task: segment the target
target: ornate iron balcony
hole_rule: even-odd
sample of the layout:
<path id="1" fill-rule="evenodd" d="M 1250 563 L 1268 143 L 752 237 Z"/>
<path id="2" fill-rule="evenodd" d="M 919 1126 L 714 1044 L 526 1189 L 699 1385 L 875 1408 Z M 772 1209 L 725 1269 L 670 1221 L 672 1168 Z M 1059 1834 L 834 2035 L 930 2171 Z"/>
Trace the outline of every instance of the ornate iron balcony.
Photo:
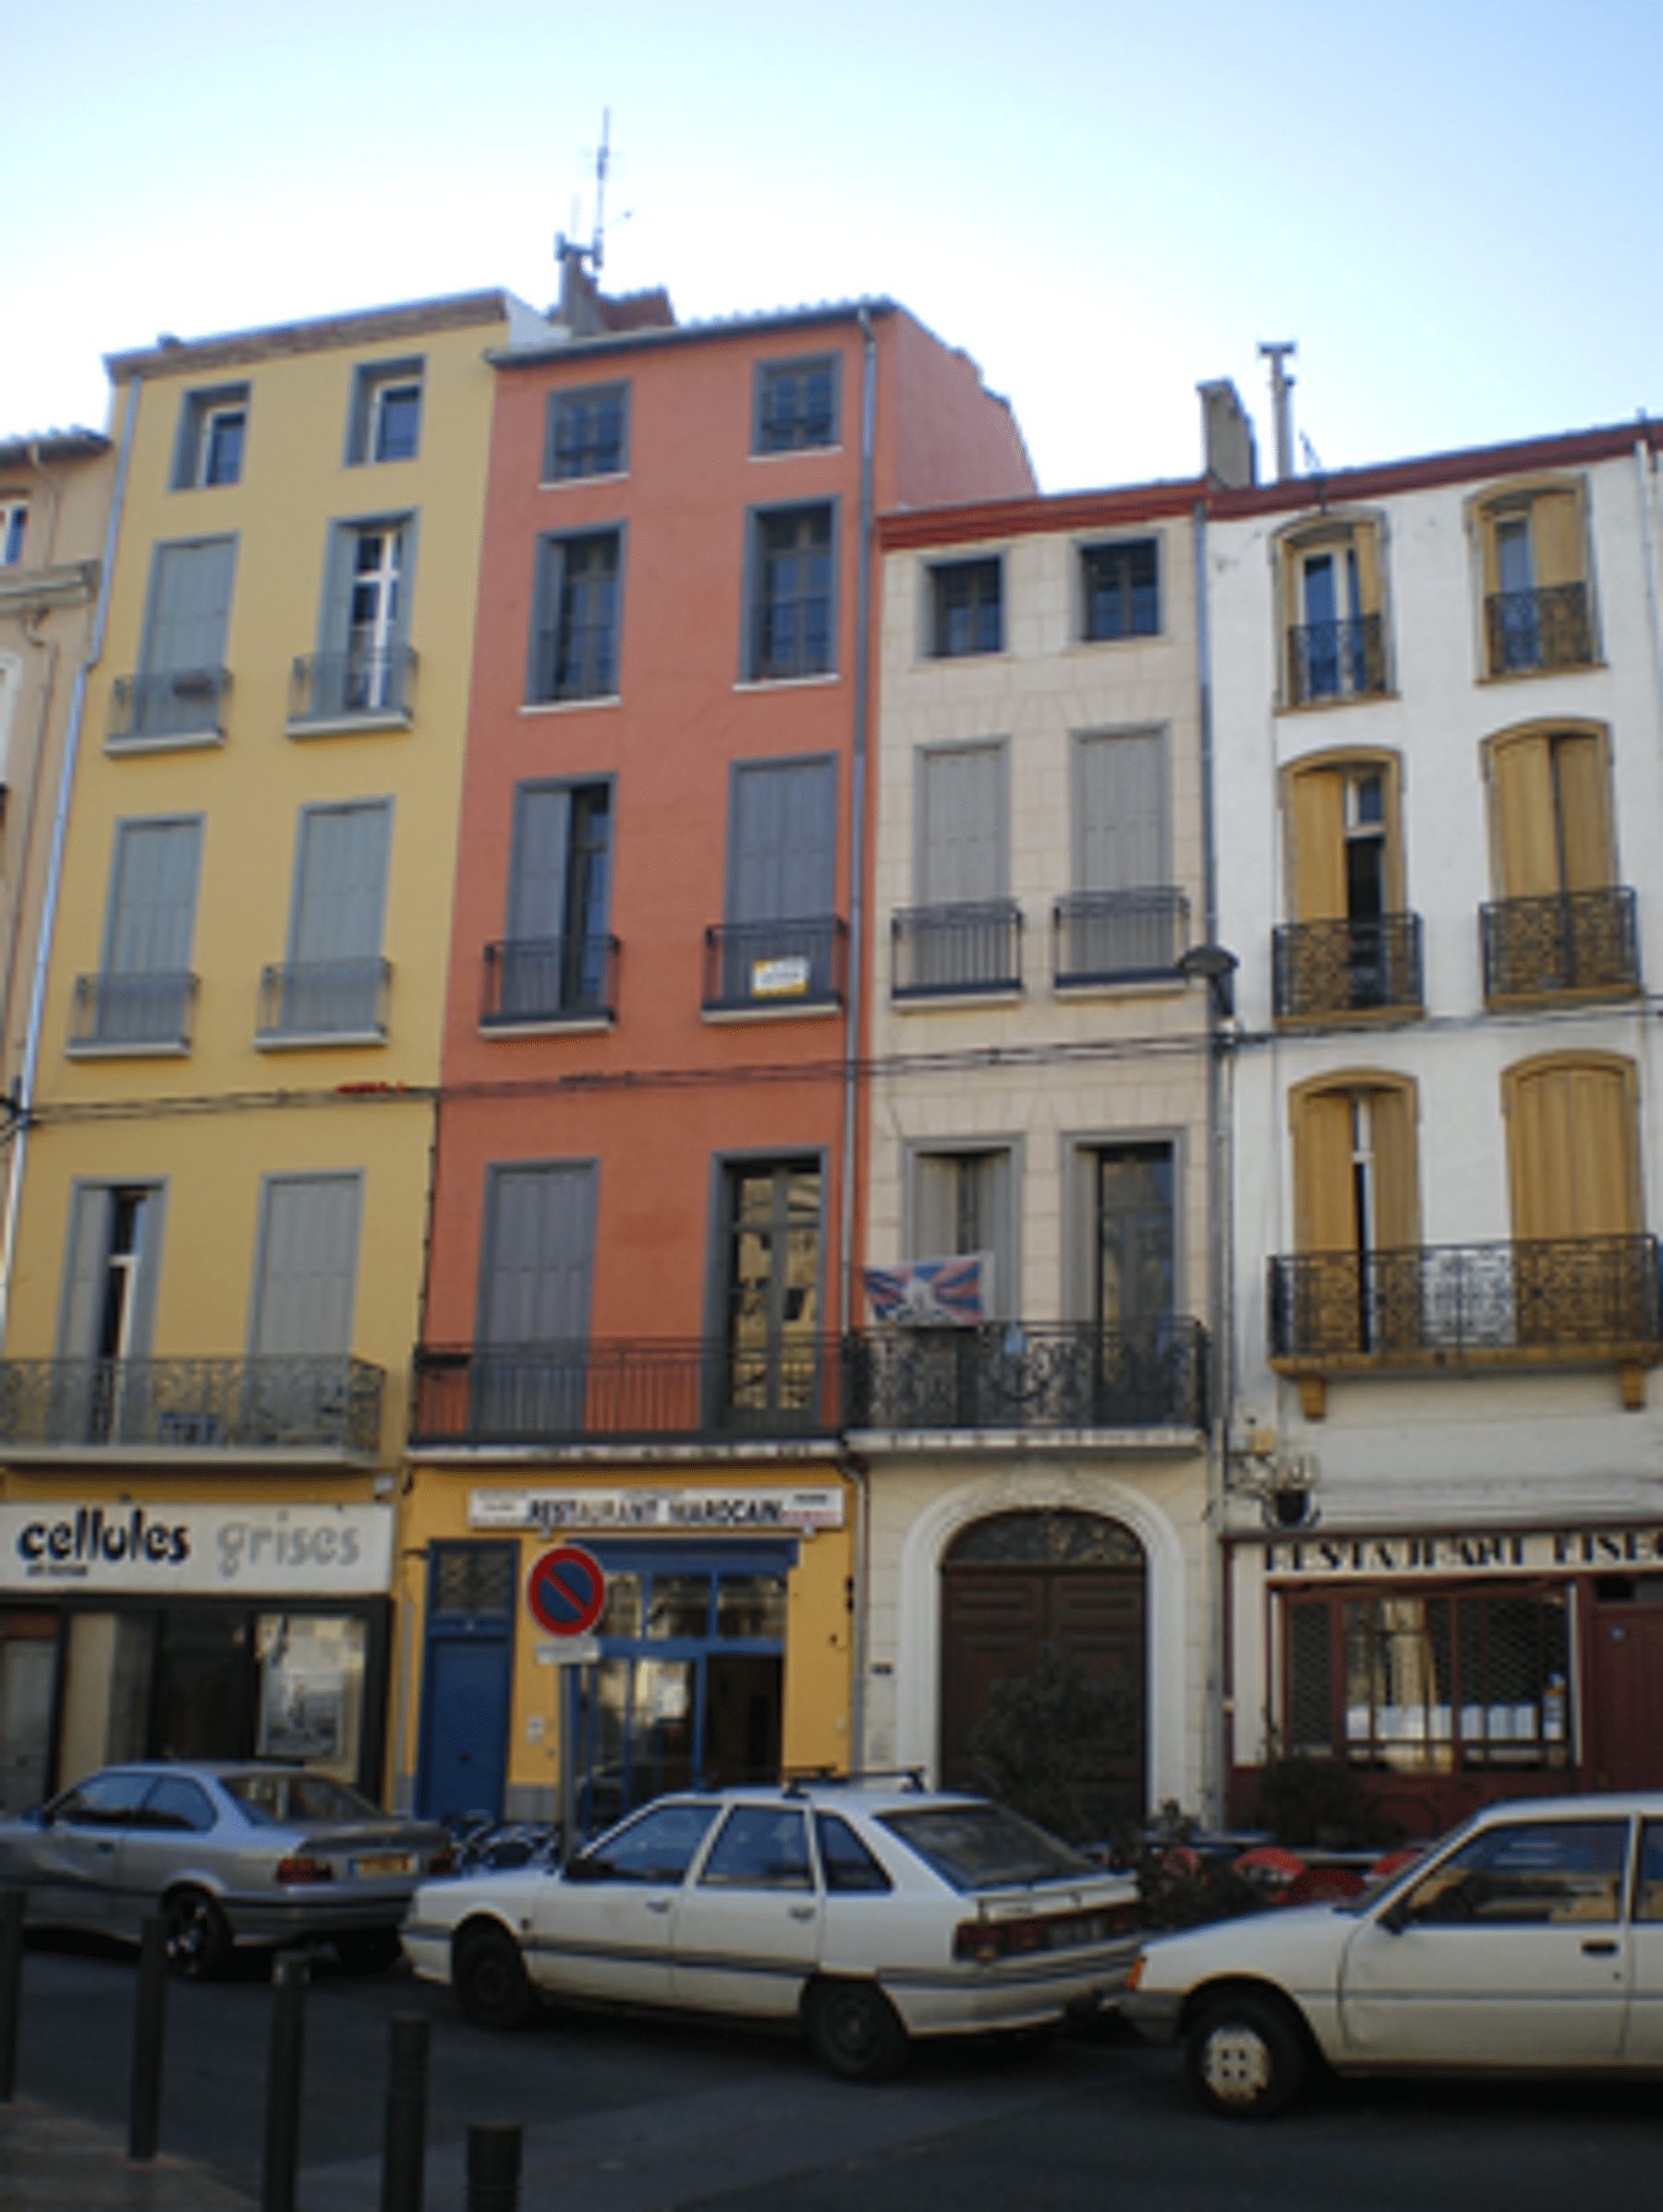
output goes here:
<path id="1" fill-rule="evenodd" d="M 99 974 L 76 977 L 70 1047 L 88 1051 L 154 1047 L 188 1049 L 190 1016 L 199 979 L 188 971 L 140 974 Z"/>
<path id="2" fill-rule="evenodd" d="M 376 651 L 354 650 L 297 657 L 292 665 L 288 718 L 288 727 L 293 731 L 311 723 L 349 722 L 358 718 L 408 721 L 412 714 L 417 656 L 413 649 L 400 648 Z"/>
<path id="3" fill-rule="evenodd" d="M 931 996 L 1021 991 L 1023 913 L 1014 900 L 992 900 L 896 910 L 892 917 L 892 997 L 897 1000 Z"/>
<path id="4" fill-rule="evenodd" d="M 113 686 L 108 736 L 112 744 L 177 736 L 223 735 L 223 702 L 232 681 L 228 671 L 222 667 L 132 675 L 116 678 Z"/>
<path id="5" fill-rule="evenodd" d="M 612 1019 L 615 1014 L 619 940 L 605 934 L 497 942 L 485 946 L 481 1025 L 487 1027 Z"/>
<path id="6" fill-rule="evenodd" d="M 187 1456 L 302 1451 L 373 1458 L 379 1449 L 384 1375 L 381 1368 L 351 1357 L 285 1355 L 244 1358 L 6 1360 L 0 1363 L 0 1451 L 93 1448 L 145 1449 Z"/>
<path id="7" fill-rule="evenodd" d="M 412 1442 L 422 1444 L 502 1444 L 611 1440 L 708 1441 L 834 1434 L 838 1427 L 840 1364 L 836 1339 L 808 1336 L 752 1347 L 730 1345 L 719 1340 L 601 1340 L 496 1346 L 419 1346 L 413 1363 Z"/>
<path id="8" fill-rule="evenodd" d="M 1184 892 L 1168 886 L 1128 891 L 1079 894 L 1060 898 L 1053 908 L 1053 977 L 1057 987 L 1119 982 L 1171 975 L 1188 942 L 1189 904 Z"/>
<path id="9" fill-rule="evenodd" d="M 1404 912 L 1365 920 L 1324 920 L 1278 927 L 1273 933 L 1274 1013 L 1281 1020 L 1305 1020 L 1367 1013 L 1402 1013 L 1418 1010 L 1423 1003 L 1421 922 L 1418 915 Z"/>
<path id="10" fill-rule="evenodd" d="M 1627 888 L 1610 887 L 1583 892 L 1503 901 L 1481 906 L 1485 996 L 1489 1001 L 1536 998 L 1562 993 L 1626 994 L 1639 991 L 1640 979 L 1634 892 Z"/>
<path id="11" fill-rule="evenodd" d="M 1626 1361 L 1656 1362 L 1660 1345 L 1657 1239 L 1642 1234 L 1278 1256 L 1269 1260 L 1269 1336 L 1272 1363 L 1309 1370 Z"/>
<path id="12" fill-rule="evenodd" d="M 702 1004 L 706 1011 L 842 1004 L 846 984 L 846 926 L 840 917 L 829 916 L 711 926 L 705 930 Z"/>
<path id="13" fill-rule="evenodd" d="M 391 965 L 382 958 L 334 962 L 275 964 L 262 967 L 258 1042 L 340 1035 L 347 1038 L 383 1037 L 386 1029 L 386 1004 L 391 974 Z"/>
<path id="14" fill-rule="evenodd" d="M 1206 1420 L 1207 1336 L 1200 1322 L 1182 1317 L 1165 1317 L 1118 1329 L 1088 1324 L 988 1324 L 965 1328 L 886 1327 L 857 1333 L 849 1339 L 845 1424 L 853 1430 L 1030 1430 L 1201 1428 Z"/>
<path id="15" fill-rule="evenodd" d="M 1488 595 L 1485 600 L 1489 674 L 1497 675 L 1590 664 L 1594 656 L 1587 589 L 1582 582 Z"/>
<path id="16" fill-rule="evenodd" d="M 1291 626 L 1287 633 L 1289 698 L 1295 705 L 1386 693 L 1387 683 L 1382 617 L 1378 614 L 1345 620 Z"/>

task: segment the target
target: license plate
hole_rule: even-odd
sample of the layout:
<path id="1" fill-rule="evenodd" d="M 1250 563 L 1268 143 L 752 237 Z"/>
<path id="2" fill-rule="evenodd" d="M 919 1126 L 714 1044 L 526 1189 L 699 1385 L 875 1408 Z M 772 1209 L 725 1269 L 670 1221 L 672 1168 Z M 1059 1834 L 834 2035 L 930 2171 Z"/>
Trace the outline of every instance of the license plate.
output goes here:
<path id="1" fill-rule="evenodd" d="M 352 1874 L 360 1877 L 371 1877 L 405 1875 L 413 1871 L 412 1854 L 406 1853 L 381 1853 L 362 1855 L 350 1862 Z"/>

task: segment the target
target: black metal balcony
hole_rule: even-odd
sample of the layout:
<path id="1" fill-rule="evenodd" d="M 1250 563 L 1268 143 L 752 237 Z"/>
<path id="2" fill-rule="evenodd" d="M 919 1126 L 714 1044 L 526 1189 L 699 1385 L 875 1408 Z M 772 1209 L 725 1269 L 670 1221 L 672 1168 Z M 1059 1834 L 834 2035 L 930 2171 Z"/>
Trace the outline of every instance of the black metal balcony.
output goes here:
<path id="1" fill-rule="evenodd" d="M 353 650 L 296 657 L 292 666 L 288 716 L 289 731 L 301 731 L 310 723 L 330 724 L 360 721 L 410 721 L 413 712 L 417 655 L 412 649 L 403 647 L 375 651 Z"/>
<path id="2" fill-rule="evenodd" d="M 1122 892 L 1077 894 L 1058 899 L 1053 908 L 1053 977 L 1057 988 L 1127 982 L 1171 976 L 1188 942 L 1189 905 L 1184 893 L 1170 886 Z"/>
<path id="3" fill-rule="evenodd" d="M 1274 1011 L 1278 1019 L 1308 1021 L 1341 1015 L 1417 1012 L 1423 1004 L 1421 920 L 1417 914 L 1402 913 L 1361 920 L 1324 920 L 1278 927 L 1273 933 Z"/>
<path id="4" fill-rule="evenodd" d="M 610 1021 L 615 1016 L 619 940 L 605 934 L 503 941 L 485 946 L 481 1027 Z"/>
<path id="5" fill-rule="evenodd" d="M 283 1355 L 243 1358 L 32 1359 L 0 1361 L 0 1452 L 98 1448 L 177 1453 L 183 1457 L 292 1452 L 373 1458 L 379 1448 L 384 1377 L 382 1369 L 352 1357 Z"/>
<path id="6" fill-rule="evenodd" d="M 898 910 L 892 916 L 892 998 L 896 999 L 1017 991 L 1022 988 L 1022 912 L 1015 901 L 990 900 Z"/>
<path id="7" fill-rule="evenodd" d="M 705 930 L 702 1005 L 706 1012 L 839 1005 L 844 1002 L 846 983 L 846 924 L 836 916 L 713 925 Z"/>
<path id="8" fill-rule="evenodd" d="M 1204 1427 L 1206 1416 L 1207 1336 L 1201 1323 L 1184 1317 L 1167 1317 L 1120 1328 L 1084 1324 L 990 1323 L 966 1328 L 886 1327 L 860 1332 L 848 1340 L 845 1423 L 851 1430 L 1061 1430 Z"/>
<path id="9" fill-rule="evenodd" d="M 1586 585 L 1577 582 L 1488 595 L 1485 602 L 1489 674 L 1493 675 L 1590 664 L 1595 657 Z"/>
<path id="10" fill-rule="evenodd" d="M 1626 996 L 1641 988 L 1634 892 L 1622 887 L 1608 888 L 1499 902 L 1481 906 L 1485 997 L 1491 1002 L 1574 994 Z"/>
<path id="11" fill-rule="evenodd" d="M 839 1425 L 840 1362 L 836 1339 L 807 1335 L 748 1347 L 714 1340 L 606 1340 L 497 1346 L 419 1346 L 413 1363 L 412 1442 L 419 1445 L 500 1445 L 594 1441 L 693 1441 L 708 1443 L 835 1434 Z"/>
<path id="12" fill-rule="evenodd" d="M 222 667 L 132 675 L 116 678 L 112 687 L 108 742 L 116 744 L 188 736 L 223 735 L 223 703 L 232 683 L 229 672 Z"/>
<path id="13" fill-rule="evenodd" d="M 387 1001 L 391 974 L 390 963 L 379 958 L 334 962 L 273 964 L 262 968 L 257 1042 L 271 1044 L 291 1039 L 381 1038 L 385 1036 Z"/>
<path id="14" fill-rule="evenodd" d="M 1433 1367 L 1655 1362 L 1660 1352 L 1657 1239 L 1643 1234 L 1278 1256 L 1269 1260 L 1269 1345 L 1272 1363 L 1284 1370 L 1407 1369 Z"/>
<path id="15" fill-rule="evenodd" d="M 1287 632 L 1289 698 L 1295 705 L 1385 694 L 1388 687 L 1382 616 L 1377 614 L 1355 618 L 1293 626 Z"/>
<path id="16" fill-rule="evenodd" d="M 76 977 L 70 1043 L 71 1050 L 120 1051 L 125 1049 L 188 1049 L 190 1016 L 198 987 L 196 975 L 184 971 L 139 974 L 103 973 Z"/>

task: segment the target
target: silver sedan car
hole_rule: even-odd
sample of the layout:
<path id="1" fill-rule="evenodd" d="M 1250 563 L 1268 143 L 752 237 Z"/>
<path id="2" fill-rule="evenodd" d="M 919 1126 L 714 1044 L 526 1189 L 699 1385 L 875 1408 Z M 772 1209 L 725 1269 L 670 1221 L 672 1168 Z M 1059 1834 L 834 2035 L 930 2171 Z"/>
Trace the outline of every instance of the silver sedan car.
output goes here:
<path id="1" fill-rule="evenodd" d="M 176 1973 L 206 1980 L 226 1971 L 234 1947 L 285 1945 L 329 1939 L 349 1970 L 370 1972 L 390 1965 L 399 1956 L 399 1923 L 419 1880 L 450 1871 L 451 1840 L 441 1827 L 381 1811 L 364 1796 L 329 1778 L 297 1767 L 262 1762 L 134 1762 L 107 1767 L 22 1817 L 0 1822 L 0 1883 L 25 1889 L 28 1924 L 78 1927 L 138 1941 L 145 1914 L 160 1910 L 167 1916 L 169 1955 Z"/>

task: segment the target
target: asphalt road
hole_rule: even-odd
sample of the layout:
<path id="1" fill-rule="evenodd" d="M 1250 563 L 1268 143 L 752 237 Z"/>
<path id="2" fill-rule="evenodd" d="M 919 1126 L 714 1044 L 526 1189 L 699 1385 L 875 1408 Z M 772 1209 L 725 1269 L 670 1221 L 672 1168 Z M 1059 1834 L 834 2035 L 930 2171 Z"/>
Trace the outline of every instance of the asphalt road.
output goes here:
<path id="1" fill-rule="evenodd" d="M 1350 2084 L 1268 2126 L 1219 2121 L 1192 2105 L 1176 2056 L 1106 2040 L 1059 2042 L 1029 2053 L 956 2044 L 922 2050 L 901 2082 L 865 2088 L 826 2079 L 796 2042 L 698 2025 L 556 2014 L 522 2036 L 491 2037 L 466 2027 L 444 1995 L 395 1975 L 354 1981 L 322 1956 L 308 1999 L 300 2204 L 304 2212 L 377 2212 L 389 2014 L 419 2011 L 431 2023 L 429 2212 L 460 2212 L 467 2122 L 509 2118 L 525 2126 L 524 2212 L 647 2212 L 696 2206 L 710 2212 L 1034 2212 L 1113 2206 L 1366 2212 L 1560 2212 L 1655 2202 L 1663 2141 L 1663 2090 L 1656 2084 Z M 169 1987 L 162 2148 L 202 2162 L 255 2203 L 259 2191 L 272 1994 L 258 1962 L 228 1985 Z M 67 1941 L 32 1945 L 25 1963 L 19 2091 L 44 2105 L 125 2129 L 136 1971 L 126 1954 Z"/>

